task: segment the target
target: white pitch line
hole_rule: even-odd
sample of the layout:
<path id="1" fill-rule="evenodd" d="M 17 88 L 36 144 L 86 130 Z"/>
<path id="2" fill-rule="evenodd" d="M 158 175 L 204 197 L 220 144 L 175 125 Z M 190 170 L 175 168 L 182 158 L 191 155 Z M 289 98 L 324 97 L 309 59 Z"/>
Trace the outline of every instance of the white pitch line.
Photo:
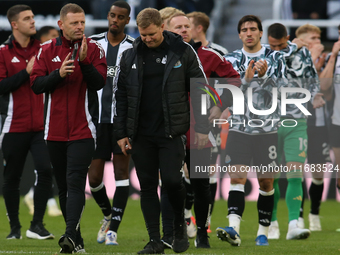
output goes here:
<path id="1" fill-rule="evenodd" d="M 40 251 L 1 251 L 0 249 L 0 254 L 51 254 L 51 252 L 47 251 L 44 252 Z M 103 255 L 112 255 L 112 253 L 100 253 Z M 52 254 L 59 254 L 59 252 L 52 252 Z M 122 254 L 124 253 L 116 253 L 117 255 Z"/>
<path id="2" fill-rule="evenodd" d="M 0 251 L 0 254 L 41 254 L 50 253 L 48 252 L 43 252 L 29 251 L 30 252 L 24 251 Z"/>
<path id="3" fill-rule="evenodd" d="M 39 251 L 41 252 L 37 251 L 0 251 L 0 254 L 48 254 L 46 253 L 50 254 L 52 252 L 44 251 L 46 252 Z M 59 252 L 54 252 L 57 253 Z"/>

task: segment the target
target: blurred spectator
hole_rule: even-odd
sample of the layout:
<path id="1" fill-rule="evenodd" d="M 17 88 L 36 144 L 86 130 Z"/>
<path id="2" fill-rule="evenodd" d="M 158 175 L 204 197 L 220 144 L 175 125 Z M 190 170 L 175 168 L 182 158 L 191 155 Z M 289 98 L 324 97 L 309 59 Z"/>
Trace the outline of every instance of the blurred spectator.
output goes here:
<path id="1" fill-rule="evenodd" d="M 43 43 L 51 39 L 56 38 L 59 36 L 59 32 L 58 31 L 55 27 L 51 26 L 43 26 L 45 27 L 41 27 L 39 31 L 37 32 L 36 37 L 41 43 Z"/>
<path id="2" fill-rule="evenodd" d="M 209 16 L 214 6 L 214 0 L 188 0 L 184 1 L 180 0 L 158 0 L 158 1 L 162 7 L 173 7 L 181 10 L 186 13 L 192 12 L 195 11 L 200 11 L 205 13 Z"/>
<path id="3" fill-rule="evenodd" d="M 324 1 L 316 0 L 291 0 L 292 4 L 293 19 L 328 19 L 327 10 L 327 6 L 328 0 L 322 0 Z M 320 30 L 322 31 L 321 35 L 321 39 L 322 41 L 327 40 L 326 33 L 326 29 L 324 28 Z M 291 29 L 290 33 L 291 37 L 295 35 L 295 30 L 297 29 Z M 289 38 L 293 40 L 293 37 Z"/>
<path id="4" fill-rule="evenodd" d="M 94 20 L 95 19 L 106 19 L 108 14 L 108 10 L 109 10 L 111 6 L 114 1 L 110 0 L 92 0 L 91 3 L 92 12 Z M 105 32 L 107 29 L 108 28 L 104 28 Z"/>
<path id="5" fill-rule="evenodd" d="M 293 18 L 296 19 L 327 19 L 327 4 L 328 0 L 321 1 L 319 0 L 292 0 L 292 4 Z"/>
<path id="6" fill-rule="evenodd" d="M 116 1 L 112 0 L 92 0 L 90 1 L 92 16 L 93 14 L 93 19 L 97 20 L 98 19 L 107 19 L 108 14 L 108 10 L 110 10 L 112 3 Z M 90 34 L 99 34 L 107 31 L 107 28 L 95 28 L 90 31 Z"/>
<path id="7" fill-rule="evenodd" d="M 136 6 L 135 12 L 135 16 L 137 16 L 140 11 L 144 9 L 149 7 L 159 9 L 158 2 L 160 1 L 156 0 L 131 0 L 132 4 L 132 5 Z"/>
<path id="8" fill-rule="evenodd" d="M 281 11 L 281 18 L 284 19 L 293 19 L 292 8 L 292 0 L 282 0 Z"/>

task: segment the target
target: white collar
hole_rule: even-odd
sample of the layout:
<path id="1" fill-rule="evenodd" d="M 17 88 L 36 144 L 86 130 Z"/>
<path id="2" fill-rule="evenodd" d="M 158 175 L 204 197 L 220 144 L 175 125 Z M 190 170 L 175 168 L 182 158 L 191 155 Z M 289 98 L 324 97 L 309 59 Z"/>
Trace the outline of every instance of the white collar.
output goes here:
<path id="1" fill-rule="evenodd" d="M 262 56 L 260 55 L 264 54 L 265 50 L 265 48 L 263 45 L 260 50 L 254 53 L 250 53 L 245 51 L 244 48 L 241 49 L 243 54 L 248 57 L 250 58 Z"/>

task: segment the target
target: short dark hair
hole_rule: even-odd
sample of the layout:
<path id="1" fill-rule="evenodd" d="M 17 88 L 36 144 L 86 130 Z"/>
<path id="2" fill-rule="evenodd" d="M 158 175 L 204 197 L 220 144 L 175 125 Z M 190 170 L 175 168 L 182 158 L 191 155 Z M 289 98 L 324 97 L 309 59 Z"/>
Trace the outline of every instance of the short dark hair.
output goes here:
<path id="1" fill-rule="evenodd" d="M 50 31 L 51 30 L 58 30 L 55 27 L 51 26 L 45 26 L 41 27 L 39 31 L 36 34 L 36 38 L 40 41 L 41 41 L 41 37 L 48 34 Z"/>
<path id="2" fill-rule="evenodd" d="M 10 24 L 12 21 L 16 21 L 18 17 L 18 14 L 24 11 L 31 10 L 32 10 L 30 6 L 22 4 L 18 4 L 20 5 L 15 5 L 9 8 L 7 12 L 7 18 Z"/>
<path id="3" fill-rule="evenodd" d="M 70 3 L 65 5 L 61 8 L 60 13 L 60 18 L 61 20 L 65 18 L 68 13 L 83 13 L 85 14 L 84 10 L 79 5 L 72 3 Z"/>
<path id="4" fill-rule="evenodd" d="M 126 2 L 124 1 L 117 1 L 113 3 L 111 7 L 112 9 L 112 6 L 116 6 L 122 8 L 127 9 L 128 13 L 128 15 L 130 15 L 131 9 L 130 5 Z"/>
<path id="5" fill-rule="evenodd" d="M 287 32 L 286 28 L 283 24 L 279 23 L 275 23 L 271 25 L 270 25 L 268 29 L 268 36 L 270 36 L 274 38 L 275 39 L 279 39 L 286 38 L 287 36 Z"/>
<path id="6" fill-rule="evenodd" d="M 254 15 L 247 15 L 243 17 L 239 20 L 238 27 L 238 32 L 240 35 L 241 27 L 242 25 L 247 22 L 253 22 L 257 23 L 257 24 L 259 31 L 263 31 L 262 26 L 261 20 L 258 17 Z"/>
<path id="7" fill-rule="evenodd" d="M 161 27 L 161 26 L 163 23 L 163 21 L 160 14 L 158 10 L 153 8 L 145 8 L 137 15 L 136 22 L 138 27 L 145 28 L 149 27 L 152 24 L 156 25 L 157 27 Z"/>

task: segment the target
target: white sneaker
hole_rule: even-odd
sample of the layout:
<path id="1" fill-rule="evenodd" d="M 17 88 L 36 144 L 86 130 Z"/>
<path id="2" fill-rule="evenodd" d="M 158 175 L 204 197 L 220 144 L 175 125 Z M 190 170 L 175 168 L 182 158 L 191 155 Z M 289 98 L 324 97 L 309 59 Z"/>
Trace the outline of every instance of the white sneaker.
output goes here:
<path id="1" fill-rule="evenodd" d="M 52 217 L 61 216 L 62 214 L 61 210 L 59 209 L 57 204 L 52 204 L 54 205 L 48 205 L 48 215 Z"/>
<path id="2" fill-rule="evenodd" d="M 196 226 L 195 225 L 193 221 L 193 215 L 191 218 L 187 218 L 185 219 L 187 226 L 187 234 L 189 238 L 194 238 L 196 236 L 197 232 Z"/>
<path id="3" fill-rule="evenodd" d="M 222 241 L 226 241 L 232 245 L 233 246 L 240 246 L 241 242 L 240 236 L 239 235 L 236 230 L 232 227 L 228 227 L 222 228 L 224 227 L 218 227 L 216 230 L 217 233 L 217 237 Z"/>
<path id="4" fill-rule="evenodd" d="M 24 202 L 29 209 L 29 214 L 33 215 L 34 213 L 34 202 L 33 197 L 32 199 L 29 193 L 27 193 L 24 197 Z"/>
<path id="5" fill-rule="evenodd" d="M 111 220 L 111 214 L 108 216 L 104 216 L 104 219 L 100 222 L 101 226 L 97 236 L 97 242 L 99 243 L 103 243 L 106 239 L 106 234 L 109 229 Z"/>
<path id="6" fill-rule="evenodd" d="M 323 230 L 321 228 L 320 218 L 319 215 L 315 215 L 310 213 L 309 216 L 309 227 L 310 231 L 319 231 Z"/>
<path id="7" fill-rule="evenodd" d="M 297 224 L 298 228 L 302 229 L 306 229 L 305 228 L 304 218 L 300 217 L 299 216 Z"/>
<path id="8" fill-rule="evenodd" d="M 295 228 L 289 229 L 287 233 L 286 238 L 287 240 L 300 239 L 305 239 L 309 237 L 310 235 L 310 230 L 306 229 L 301 229 L 297 227 Z"/>
<path id="9" fill-rule="evenodd" d="M 117 240 L 117 233 L 113 231 L 109 230 L 110 231 L 107 231 L 105 240 L 105 244 L 108 245 L 118 245 Z"/>
<path id="10" fill-rule="evenodd" d="M 277 219 L 276 221 L 272 221 L 269 227 L 268 234 L 268 239 L 279 239 L 280 235 L 279 225 Z"/>

